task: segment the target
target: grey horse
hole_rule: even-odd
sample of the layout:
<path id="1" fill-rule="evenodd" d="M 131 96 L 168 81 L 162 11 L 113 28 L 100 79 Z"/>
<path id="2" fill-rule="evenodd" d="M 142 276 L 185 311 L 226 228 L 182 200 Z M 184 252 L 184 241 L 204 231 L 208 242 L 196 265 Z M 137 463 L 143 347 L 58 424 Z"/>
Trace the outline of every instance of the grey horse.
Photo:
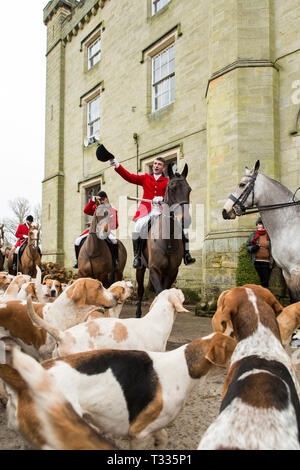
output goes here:
<path id="1" fill-rule="evenodd" d="M 289 290 L 291 302 L 296 302 L 300 300 L 300 205 L 295 204 L 294 194 L 287 188 L 280 183 L 263 174 L 258 172 L 260 165 L 259 159 L 251 170 L 246 167 L 244 175 L 234 190 L 225 203 L 222 213 L 224 219 L 233 219 L 245 213 L 245 209 L 257 206 L 264 225 L 270 237 L 272 244 L 272 255 L 276 263 L 281 269 Z M 278 208 L 270 207 L 278 204 L 283 202 L 283 207 Z M 288 205 L 285 203 L 293 203 Z"/>

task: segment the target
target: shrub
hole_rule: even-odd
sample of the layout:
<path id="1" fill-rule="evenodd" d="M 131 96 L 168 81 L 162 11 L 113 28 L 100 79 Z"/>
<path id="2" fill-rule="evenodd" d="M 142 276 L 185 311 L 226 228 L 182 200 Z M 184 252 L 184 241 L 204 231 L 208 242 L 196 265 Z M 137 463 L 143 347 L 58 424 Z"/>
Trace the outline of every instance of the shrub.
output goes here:
<path id="1" fill-rule="evenodd" d="M 71 279 L 73 279 L 77 277 L 77 276 L 72 274 L 74 273 L 70 270 L 68 271 L 63 267 L 56 263 L 51 262 L 45 263 L 45 262 L 41 264 L 42 276 L 43 279 L 45 276 L 49 276 L 50 278 L 55 279 L 61 282 L 66 283 Z"/>
<path id="2" fill-rule="evenodd" d="M 245 284 L 256 284 L 260 285 L 260 279 L 248 252 L 247 250 L 246 243 L 243 243 L 240 248 L 238 258 L 238 263 L 236 273 L 236 286 L 241 286 Z"/>

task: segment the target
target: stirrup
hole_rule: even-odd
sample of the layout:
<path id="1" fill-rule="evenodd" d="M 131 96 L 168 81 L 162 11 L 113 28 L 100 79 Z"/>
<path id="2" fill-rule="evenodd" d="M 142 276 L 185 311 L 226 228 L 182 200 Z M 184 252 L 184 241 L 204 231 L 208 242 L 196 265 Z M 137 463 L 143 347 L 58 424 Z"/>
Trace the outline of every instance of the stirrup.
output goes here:
<path id="1" fill-rule="evenodd" d="M 197 261 L 196 260 L 196 259 L 191 257 L 190 253 L 188 252 L 187 251 L 184 255 L 184 264 L 186 265 L 191 264 Z"/>
<path id="2" fill-rule="evenodd" d="M 138 256 L 136 256 L 133 261 L 133 268 L 137 269 L 137 268 L 141 267 L 141 258 Z"/>

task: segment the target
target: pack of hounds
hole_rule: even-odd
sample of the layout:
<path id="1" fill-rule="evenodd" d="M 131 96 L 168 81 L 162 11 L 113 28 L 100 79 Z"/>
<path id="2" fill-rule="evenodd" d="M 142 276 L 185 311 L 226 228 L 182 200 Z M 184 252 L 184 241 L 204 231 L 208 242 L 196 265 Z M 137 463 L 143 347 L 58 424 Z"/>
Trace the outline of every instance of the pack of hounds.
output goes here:
<path id="1" fill-rule="evenodd" d="M 284 308 L 267 288 L 249 284 L 222 292 L 212 322 L 211 334 L 169 351 L 165 349 L 178 312 L 185 312 L 183 291 L 175 288 L 165 290 L 156 296 L 147 313 L 141 318 L 120 318 L 123 303 L 133 295 L 133 284 L 129 281 L 118 281 L 106 289 L 100 281 L 89 278 L 80 278 L 64 286 L 56 279 L 42 278 L 39 269 L 35 280 L 26 275 L 11 276 L 5 272 L 0 273 L 0 357 L 1 399 L 7 414 L 7 426 L 18 431 L 34 448 L 65 450 L 118 450 L 116 444 L 105 436 L 128 438 L 130 449 L 166 449 L 168 442 L 167 427 L 180 414 L 193 387 L 214 368 L 216 372 L 228 368 L 218 417 L 205 431 L 198 446 L 198 450 L 259 450 L 300 449 L 300 422 L 299 385 L 291 357 L 286 349 L 293 332 L 300 324 L 300 302 Z"/>

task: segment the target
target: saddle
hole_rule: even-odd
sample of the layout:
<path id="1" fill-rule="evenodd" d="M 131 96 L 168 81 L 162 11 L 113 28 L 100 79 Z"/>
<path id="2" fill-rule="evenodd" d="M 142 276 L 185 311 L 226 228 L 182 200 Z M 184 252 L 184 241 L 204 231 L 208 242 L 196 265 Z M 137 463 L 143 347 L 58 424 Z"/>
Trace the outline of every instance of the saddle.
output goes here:
<path id="1" fill-rule="evenodd" d="M 25 242 L 21 245 L 18 253 L 18 258 L 20 262 L 21 260 L 21 258 L 26 246 L 28 245 L 27 241 Z"/>
<path id="2" fill-rule="evenodd" d="M 140 235 L 141 241 L 142 251 L 143 253 L 144 248 L 146 245 L 148 237 L 148 234 L 151 229 L 152 226 L 156 220 L 160 215 L 152 215 L 147 224 L 146 223 L 144 227 L 142 227 Z M 172 243 L 172 240 L 169 240 L 169 245 L 168 243 L 166 254 L 170 255 L 176 252 L 177 250 L 177 245 L 174 245 L 174 243 Z M 156 240 L 154 237 L 154 241 L 156 242 Z"/>

